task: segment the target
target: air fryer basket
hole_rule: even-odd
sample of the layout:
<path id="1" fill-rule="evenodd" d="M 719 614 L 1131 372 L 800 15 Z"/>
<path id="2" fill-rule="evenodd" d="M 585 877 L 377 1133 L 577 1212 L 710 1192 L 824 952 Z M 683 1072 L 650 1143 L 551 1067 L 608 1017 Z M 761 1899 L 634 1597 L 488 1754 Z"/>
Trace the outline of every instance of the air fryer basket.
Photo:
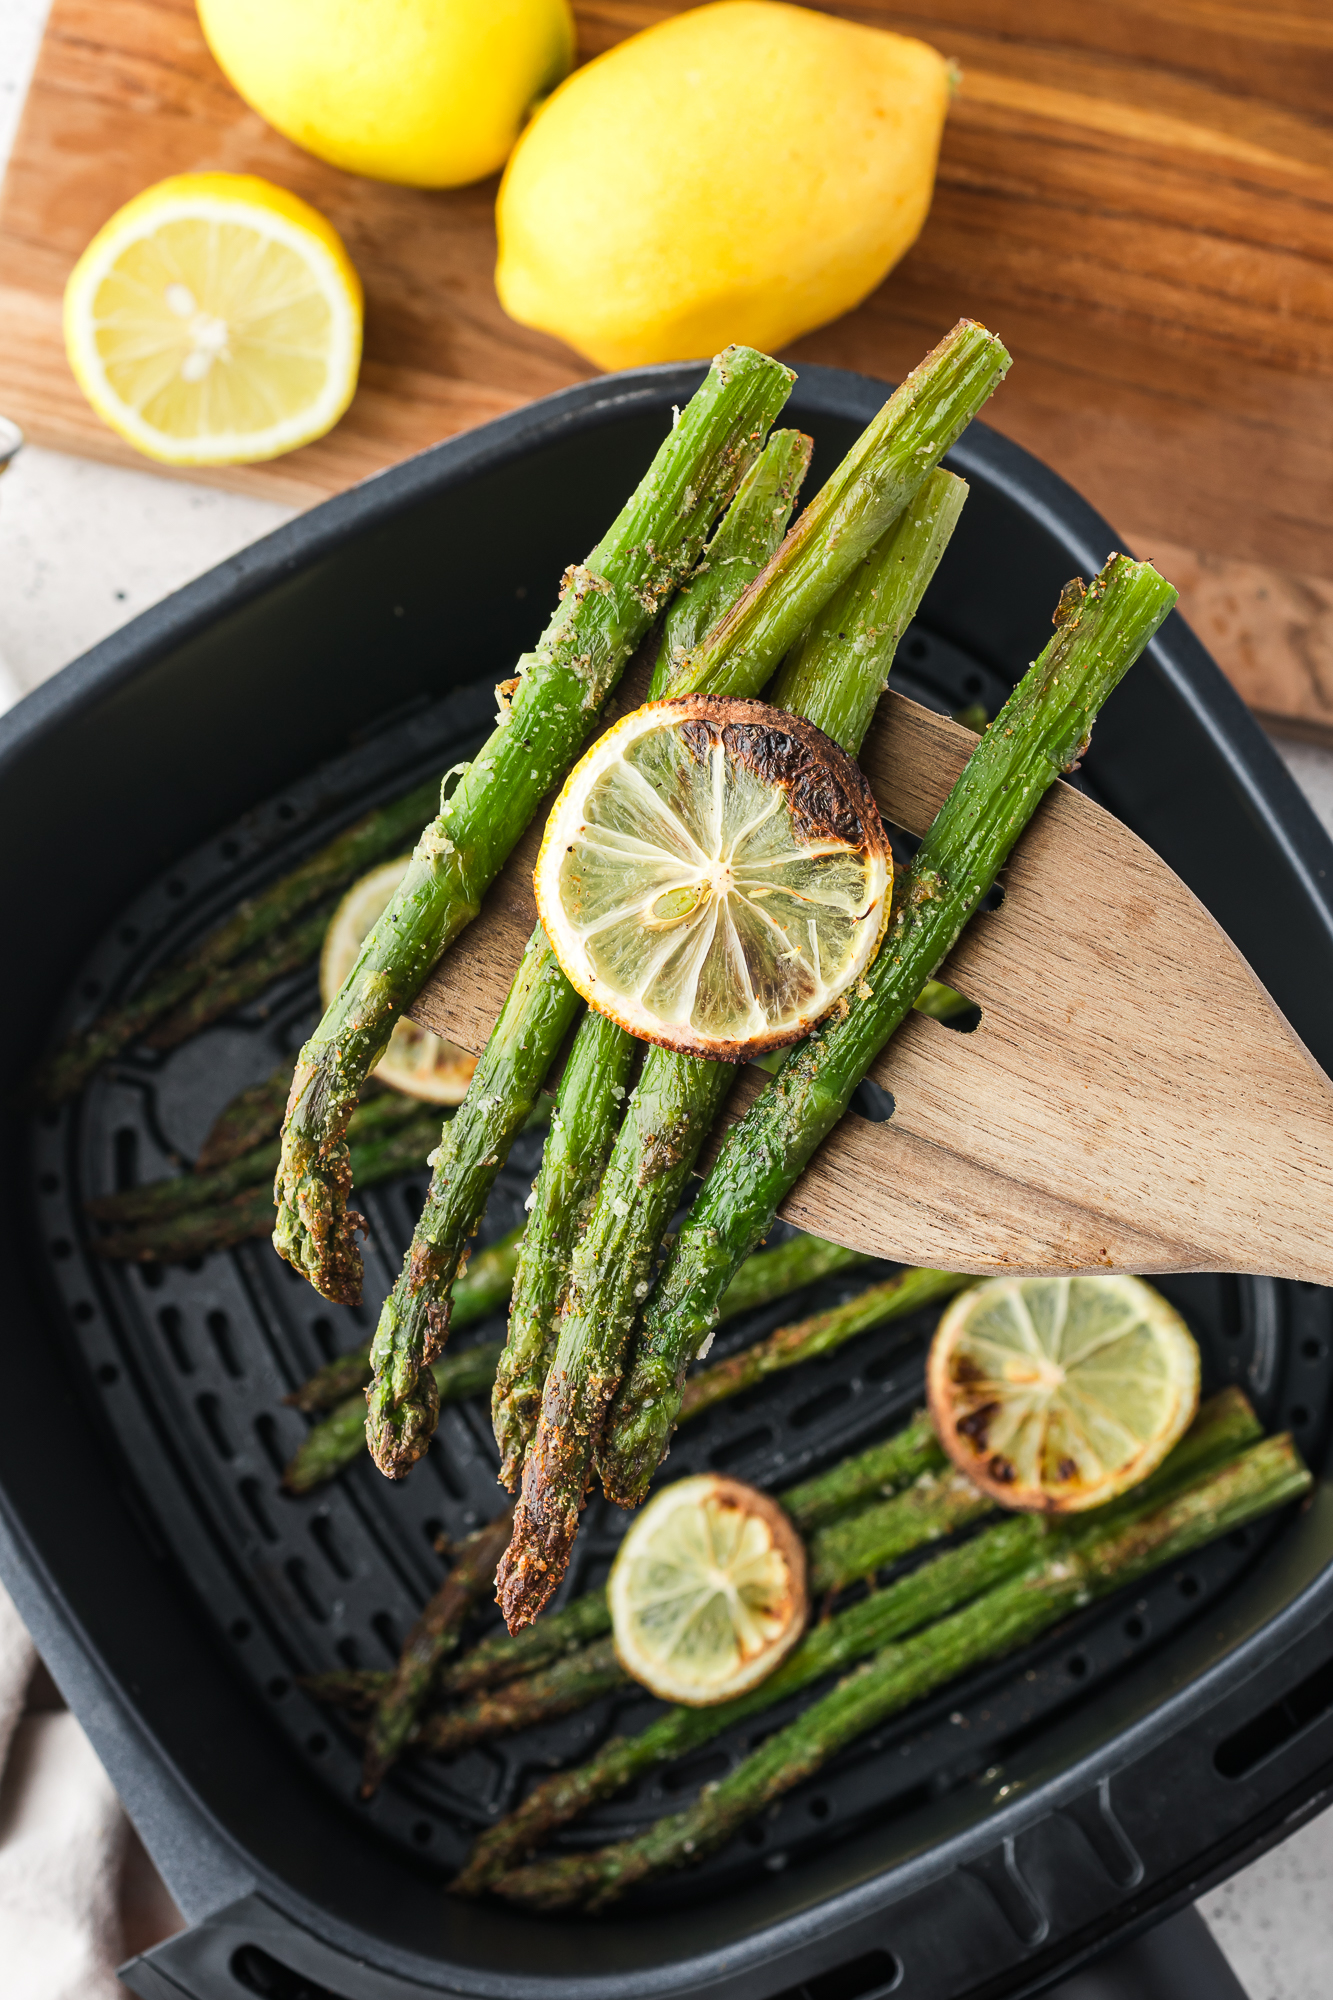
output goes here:
<path id="1" fill-rule="evenodd" d="M 7 1398 L 0 1416 L 6 1576 L 195 1928 L 137 1965 L 130 1981 L 143 1994 L 451 1992 L 519 1996 L 664 1994 L 975 1995 L 1027 1990 L 1114 1931 L 1181 1900 L 1319 1796 L 1332 1746 L 1326 1495 L 1303 1514 L 1234 1537 L 884 1728 L 712 1860 L 593 1924 L 454 1904 L 441 1890 L 474 1831 L 509 1806 L 532 1774 L 652 1712 L 629 1696 L 450 1762 L 403 1766 L 369 1807 L 355 1799 L 360 1747 L 296 1683 L 319 1666 L 386 1663 L 442 1569 L 434 1537 L 463 1532 L 500 1504 L 485 1409 L 450 1408 L 425 1464 L 395 1487 L 364 1465 L 301 1501 L 282 1496 L 277 1477 L 306 1425 L 280 1398 L 328 1355 L 364 1340 L 407 1241 L 423 1190 L 409 1178 L 362 1197 L 373 1226 L 364 1310 L 327 1307 L 260 1242 L 176 1268 L 109 1267 L 87 1253 L 82 1202 L 191 1155 L 223 1101 L 291 1054 L 317 1011 L 313 974 L 299 974 L 165 1059 L 132 1049 L 64 1113 L 29 1116 L 19 1102 L 34 1049 L 115 997 L 368 805 L 465 756 L 490 721 L 493 683 L 540 624 L 563 564 L 593 542 L 698 374 L 667 368 L 588 385 L 442 447 L 314 512 L 136 622 L 0 724 L 0 815 L 16 966 L 6 990 Z M 1174 618 L 1099 723 L 1084 781 L 1174 864 L 1230 931 L 1325 1066 L 1333 1068 L 1331 850 L 1273 754 L 1187 630 Z M 1067 487 L 977 426 L 949 460 L 973 482 L 961 529 L 894 672 L 903 690 L 942 709 L 997 703 L 1035 652 L 1064 577 L 1099 565 L 1114 539 Z M 878 1333 L 721 1407 L 678 1435 L 668 1474 L 715 1467 L 779 1487 L 886 1431 L 917 1403 L 925 1323 Z M 1333 1373 L 1331 1294 L 1267 1278 L 1194 1277 L 1162 1280 L 1202 1341 L 1207 1386 L 1243 1382 L 1268 1428 L 1290 1427 L 1318 1471 L 1325 1451 Z M 816 481 L 884 396 L 880 385 L 808 368 L 788 408 L 817 437 Z M 581 1846 L 637 1827 L 744 1752 L 741 1731 L 566 1831 Z M 499 1181 L 484 1235 L 517 1222 L 540 1144 L 524 1138 Z M 568 1588 L 603 1576 L 624 1517 L 592 1506 Z M 786 1304 L 728 1330 L 722 1352 L 791 1316 Z"/>

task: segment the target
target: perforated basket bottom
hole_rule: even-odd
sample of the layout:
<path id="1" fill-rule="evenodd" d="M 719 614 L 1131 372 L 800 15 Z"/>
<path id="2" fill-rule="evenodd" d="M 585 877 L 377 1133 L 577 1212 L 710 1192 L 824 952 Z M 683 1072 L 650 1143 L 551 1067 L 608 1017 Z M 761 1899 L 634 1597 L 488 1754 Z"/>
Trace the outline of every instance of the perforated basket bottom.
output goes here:
<path id="1" fill-rule="evenodd" d="M 477 1830 L 513 1805 L 534 1775 L 584 1756 L 609 1733 L 641 1727 L 658 1705 L 633 1694 L 448 1761 L 404 1762 L 370 1805 L 358 1799 L 359 1743 L 296 1685 L 297 1676 L 340 1665 L 387 1666 L 444 1569 L 434 1539 L 463 1535 L 502 1505 L 485 1399 L 446 1409 L 429 1456 L 404 1483 L 386 1483 L 366 1461 L 301 1500 L 283 1495 L 278 1479 L 309 1421 L 281 1401 L 324 1360 L 367 1339 L 424 1197 L 423 1175 L 357 1197 L 369 1218 L 364 1309 L 327 1306 L 260 1241 L 178 1267 L 108 1266 L 88 1253 L 84 1199 L 162 1175 L 193 1154 L 224 1102 L 291 1055 L 316 1015 L 313 968 L 163 1059 L 137 1048 L 102 1073 L 74 1107 L 35 1120 L 32 1137 L 36 1225 L 65 1325 L 156 1537 L 170 1553 L 258 1703 L 344 1810 L 417 1858 L 455 1870 Z M 869 1817 L 899 1816 L 961 1784 L 1002 1787 L 1004 1755 L 1210 1605 L 1280 1527 L 1245 1531 L 1079 1618 L 1032 1650 L 955 1686 L 851 1749 L 700 1869 L 643 1894 L 684 1901 L 788 1863 Z M 465 756 L 490 717 L 490 688 L 478 686 L 400 720 L 188 858 L 140 897 L 89 957 L 59 1034 L 128 992 L 235 904 L 372 804 Z M 927 1316 L 872 1334 L 719 1407 L 678 1434 L 664 1477 L 717 1468 L 777 1490 L 897 1427 L 920 1403 Z M 1200 1338 L 1207 1388 L 1242 1382 L 1268 1428 L 1290 1426 L 1307 1452 L 1322 1446 L 1333 1361 L 1333 1294 L 1293 1283 L 1203 1276 L 1158 1281 Z M 600 1808 L 562 1837 L 582 1847 L 637 1829 L 725 1770 L 793 1711 L 777 1709 Z M 946 711 L 979 700 L 993 712 L 1008 690 L 993 673 L 916 627 L 894 678 L 908 693 Z M 604 1578 L 626 1517 L 597 1500 L 589 1506 L 564 1595 L 584 1591 Z M 540 1153 L 540 1133 L 520 1138 L 494 1191 L 481 1242 L 517 1225 Z M 865 1274 L 821 1286 L 724 1329 L 715 1356 L 861 1287 Z M 458 1338 L 492 1339 L 503 1330 L 500 1315 Z"/>

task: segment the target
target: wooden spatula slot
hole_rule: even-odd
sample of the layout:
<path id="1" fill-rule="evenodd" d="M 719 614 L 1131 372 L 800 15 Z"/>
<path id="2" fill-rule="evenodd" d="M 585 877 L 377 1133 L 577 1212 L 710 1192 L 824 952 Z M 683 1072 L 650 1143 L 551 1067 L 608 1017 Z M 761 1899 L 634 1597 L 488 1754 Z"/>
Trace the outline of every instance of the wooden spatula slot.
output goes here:
<path id="1" fill-rule="evenodd" d="M 978 913 L 938 975 L 983 1010 L 975 1031 L 962 1035 L 918 1014 L 908 1018 L 870 1073 L 895 1104 L 892 1117 L 874 1121 L 851 1111 L 816 1157 L 781 1211 L 786 1219 L 835 1241 L 905 1262 L 984 1272 L 1234 1270 L 1333 1282 L 1333 1088 L 1219 926 L 1170 868 L 1116 818 L 1063 782 L 1050 792 L 1011 858 L 1000 907 Z M 530 878 L 541 829 L 534 827 L 494 887 L 480 918 L 435 971 L 412 1013 L 423 1024 L 475 1051 L 483 1045 L 535 921 Z M 925 832 L 975 743 L 971 733 L 892 692 L 886 697 L 861 759 L 886 819 L 918 836 Z M 765 1081 L 754 1069 L 739 1077 L 727 1114 L 738 1117 Z"/>

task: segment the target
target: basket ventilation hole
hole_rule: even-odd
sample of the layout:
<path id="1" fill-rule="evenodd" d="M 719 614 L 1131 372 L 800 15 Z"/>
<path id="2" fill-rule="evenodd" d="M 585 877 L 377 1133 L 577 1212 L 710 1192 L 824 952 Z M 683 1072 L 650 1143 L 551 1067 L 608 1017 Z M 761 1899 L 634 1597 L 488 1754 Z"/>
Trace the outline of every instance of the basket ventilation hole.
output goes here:
<path id="1" fill-rule="evenodd" d="M 236 1348 L 229 1320 L 226 1314 L 220 1310 L 213 1310 L 207 1316 L 206 1325 L 219 1360 L 226 1374 L 233 1379 L 239 1379 L 244 1373 Z"/>
<path id="2" fill-rule="evenodd" d="M 173 1362 L 179 1372 L 188 1375 L 194 1372 L 194 1362 L 185 1339 L 182 1314 L 177 1306 L 169 1305 L 159 1310 L 158 1322 Z"/>
<path id="3" fill-rule="evenodd" d="M 1214 1752 L 1214 1766 L 1222 1777 L 1230 1779 L 1241 1779 L 1323 1718 L 1333 1709 L 1333 1661 L 1325 1661 L 1286 1695 L 1221 1742 Z"/>
<path id="4" fill-rule="evenodd" d="M 247 1992 L 261 1996 L 261 2000 L 338 2000 L 331 1990 L 283 1965 L 257 1946 L 244 1946 L 234 1953 L 229 1968 L 234 1981 Z"/>
<path id="5" fill-rule="evenodd" d="M 901 1964 L 889 1951 L 876 1949 L 815 1975 L 810 1979 L 775 1996 L 773 2000 L 872 2000 L 894 1988 L 901 1978 Z"/>

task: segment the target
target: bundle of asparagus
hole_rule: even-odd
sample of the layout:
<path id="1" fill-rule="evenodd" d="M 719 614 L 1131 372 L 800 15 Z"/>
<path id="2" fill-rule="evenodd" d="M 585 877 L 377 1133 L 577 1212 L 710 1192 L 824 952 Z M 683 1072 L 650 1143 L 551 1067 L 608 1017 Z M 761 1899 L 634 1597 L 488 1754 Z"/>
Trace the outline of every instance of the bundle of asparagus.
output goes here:
<path id="1" fill-rule="evenodd" d="M 610 1641 L 605 1593 L 596 1591 L 516 1635 L 497 1634 L 451 1665 L 440 1666 L 456 1643 L 458 1617 L 473 1598 L 460 1596 L 459 1578 L 476 1591 L 472 1545 L 504 1528 L 508 1514 L 463 1545 L 456 1568 L 406 1645 L 400 1674 L 335 1671 L 305 1684 L 352 1720 L 379 1715 L 379 1756 L 366 1767 L 371 1784 L 404 1746 L 429 1755 L 454 1755 L 471 1745 L 567 1714 L 627 1685 Z M 471 1893 L 493 1882 L 538 1841 L 590 1805 L 663 1763 L 697 1749 L 739 1721 L 767 1710 L 1021 1571 L 1054 1544 L 1082 1532 L 1087 1522 L 1024 1515 L 996 1520 L 979 1535 L 824 1620 L 774 1675 L 741 1698 L 709 1708 L 675 1708 L 633 1738 L 609 1742 L 588 1764 L 543 1782 L 516 1811 L 480 1838 L 456 1891 Z M 943 1460 L 928 1425 L 919 1419 L 898 1436 L 784 1495 L 784 1504 L 805 1530 L 823 1589 L 838 1590 L 994 1511 L 967 1482 L 938 1475 Z M 1096 1514 L 1098 1527 L 1136 1516 L 1255 1443 L 1261 1430 L 1243 1394 L 1232 1388 L 1206 1402 L 1180 1445 L 1144 1486 Z M 834 1527 L 818 1528 L 833 1509 L 842 1515 Z"/>
<path id="2" fill-rule="evenodd" d="M 1002 377 L 1009 357 L 985 330 L 964 321 L 904 383 L 727 614 L 681 662 L 660 661 L 652 692 L 755 695 L 782 658 L 921 491 L 938 460 Z M 674 1211 L 682 1184 L 716 1111 L 730 1066 L 704 1065 L 710 1094 L 691 1099 L 654 1051 L 632 1101 L 629 1132 L 618 1140 L 579 1245 L 579 1258 L 589 1267 L 600 1258 L 602 1282 L 623 1294 L 619 1309 L 600 1301 L 598 1320 L 621 1318 Z M 448 1293 L 458 1227 L 442 1228 L 441 1218 L 454 1212 L 446 1185 L 474 1171 L 463 1148 L 464 1122 L 455 1121 L 447 1160 L 440 1158 L 427 1212 L 377 1336 L 370 1413 L 371 1446 L 382 1471 L 400 1477 L 424 1448 L 435 1420 L 428 1363 L 447 1330 Z M 496 1136 L 508 1090 L 522 1090 L 527 1075 L 510 1077 L 506 1051 L 531 1039 L 529 1033 L 524 988 L 535 988 L 538 959 L 551 950 L 540 933 L 533 941 L 484 1058 L 471 1088 L 491 1109 L 477 1136 L 483 1159 Z M 621 1245 L 605 1216 L 622 1199 L 653 1209 L 646 1258 Z M 860 709 L 834 687 L 829 718 Z M 847 670 L 867 681 L 871 675 L 848 648 Z M 505 1440 L 506 1462 L 513 1464 L 517 1442 Z M 936 521 L 946 507 L 937 487 Z M 930 525 L 918 524 L 927 543 Z"/>
<path id="3" fill-rule="evenodd" d="M 439 1696 L 439 1669 L 457 1646 L 460 1621 L 475 1599 L 484 1555 L 494 1565 L 509 1540 L 512 1507 L 463 1545 L 457 1563 L 408 1636 L 397 1671 L 388 1675 L 332 1673 L 306 1683 L 319 1697 L 369 1717 L 363 1788 L 369 1795 L 394 1759 L 410 1743 L 427 1750 L 460 1749 L 466 1744 L 584 1704 L 628 1678 L 613 1667 L 604 1647 L 568 1655 L 546 1670 L 539 1682 L 526 1679 L 497 1704 L 489 1697 L 435 1718 L 428 1730 L 422 1717 Z M 992 1505 L 970 1482 L 951 1472 L 927 1417 L 918 1416 L 899 1433 L 787 1492 L 783 1505 L 809 1540 L 812 1570 L 820 1590 L 832 1593 L 989 1512 Z M 512 1646 L 567 1627 L 574 1617 L 585 1636 L 596 1639 L 610 1626 L 603 1592 L 508 1640 Z"/>
<path id="4" fill-rule="evenodd" d="M 590 1272 L 584 1294 L 575 1283 L 547 1393 L 552 1407 L 527 1455 L 514 1539 L 498 1577 L 502 1605 L 511 1624 L 527 1622 L 545 1602 L 568 1561 L 594 1448 L 605 1491 L 622 1504 L 636 1505 L 662 1456 L 680 1405 L 686 1367 L 712 1328 L 716 1291 L 767 1227 L 815 1147 L 846 1109 L 851 1093 L 984 896 L 1047 786 L 1079 755 L 1098 707 L 1166 615 L 1175 594 L 1149 567 L 1113 558 L 1090 591 L 1067 590 L 1057 613 L 1057 633 L 974 752 L 895 897 L 895 912 L 884 943 L 853 998 L 799 1048 L 731 1132 L 670 1254 L 649 1304 L 630 1370 L 621 1384 L 620 1353 L 637 1312 L 633 1300 L 614 1292 L 626 1272 L 644 1270 L 661 1237 L 660 1219 L 635 1187 L 633 1137 L 640 1099 L 651 1118 L 659 1085 L 693 1116 L 713 1088 L 708 1066 L 653 1049 L 625 1121 L 626 1174 L 613 1182 L 620 1141 L 602 1188 L 620 1226 L 597 1244 L 606 1263 Z"/>
<path id="5" fill-rule="evenodd" d="M 676 1709 L 635 1738 L 613 1740 L 588 1765 L 545 1781 L 510 1818 L 480 1838 L 453 1891 L 471 1895 L 487 1888 L 529 1908 L 603 1908 L 638 1883 L 705 1857 L 855 1739 L 963 1673 L 1011 1654 L 1086 1605 L 1307 1492 L 1312 1481 L 1288 1435 L 1224 1453 L 1203 1449 L 1193 1433 L 1139 1494 L 1059 1527 L 1033 1516 L 1011 1517 L 818 1627 L 776 1673 L 751 1694 L 720 1709 Z M 512 1866 L 537 1840 L 644 1772 L 858 1659 L 865 1663 L 748 1755 L 725 1779 L 706 1788 L 694 1805 L 611 1847 Z"/>
<path id="6" fill-rule="evenodd" d="M 913 1269 L 872 1287 L 840 1305 L 778 1331 L 693 1378 L 682 1420 L 771 1374 L 832 1351 L 858 1334 L 908 1315 L 974 1281 L 953 1274 Z M 370 1378 L 369 1344 L 332 1362 L 287 1400 L 306 1410 L 328 1409 L 330 1414 L 308 1434 L 284 1473 L 284 1485 L 292 1492 L 309 1491 L 366 1451 L 364 1395 L 356 1393 Z M 756 1253 L 742 1265 L 720 1308 L 720 1324 L 867 1260 L 858 1254 L 810 1236 L 794 1236 L 785 1245 Z M 432 1365 L 442 1407 L 498 1384 L 504 1343 L 496 1341 L 448 1352 Z M 493 1252 L 481 1252 L 454 1286 L 452 1323 L 460 1326 L 481 1315 L 470 1306 L 482 1262 Z M 507 1269 L 517 1271 L 519 1232 L 515 1232 Z M 498 1291 L 487 1311 L 504 1301 Z"/>
<path id="7" fill-rule="evenodd" d="M 339 1302 L 359 1299 L 362 1263 L 354 1241 L 358 1219 L 346 1213 L 351 1177 L 344 1130 L 367 1077 L 439 955 L 477 913 L 480 899 L 546 793 L 571 765 L 627 662 L 667 600 L 693 571 L 711 526 L 756 458 L 794 379 L 789 369 L 747 348 L 730 348 L 720 355 L 658 452 L 645 478 L 588 560 L 568 571 L 560 604 L 534 652 L 523 658 L 498 725 L 422 835 L 396 894 L 363 944 L 354 968 L 297 1061 L 277 1183 L 276 1248 L 325 1296 Z M 526 968 L 534 991 L 543 985 L 539 963 Z"/>

